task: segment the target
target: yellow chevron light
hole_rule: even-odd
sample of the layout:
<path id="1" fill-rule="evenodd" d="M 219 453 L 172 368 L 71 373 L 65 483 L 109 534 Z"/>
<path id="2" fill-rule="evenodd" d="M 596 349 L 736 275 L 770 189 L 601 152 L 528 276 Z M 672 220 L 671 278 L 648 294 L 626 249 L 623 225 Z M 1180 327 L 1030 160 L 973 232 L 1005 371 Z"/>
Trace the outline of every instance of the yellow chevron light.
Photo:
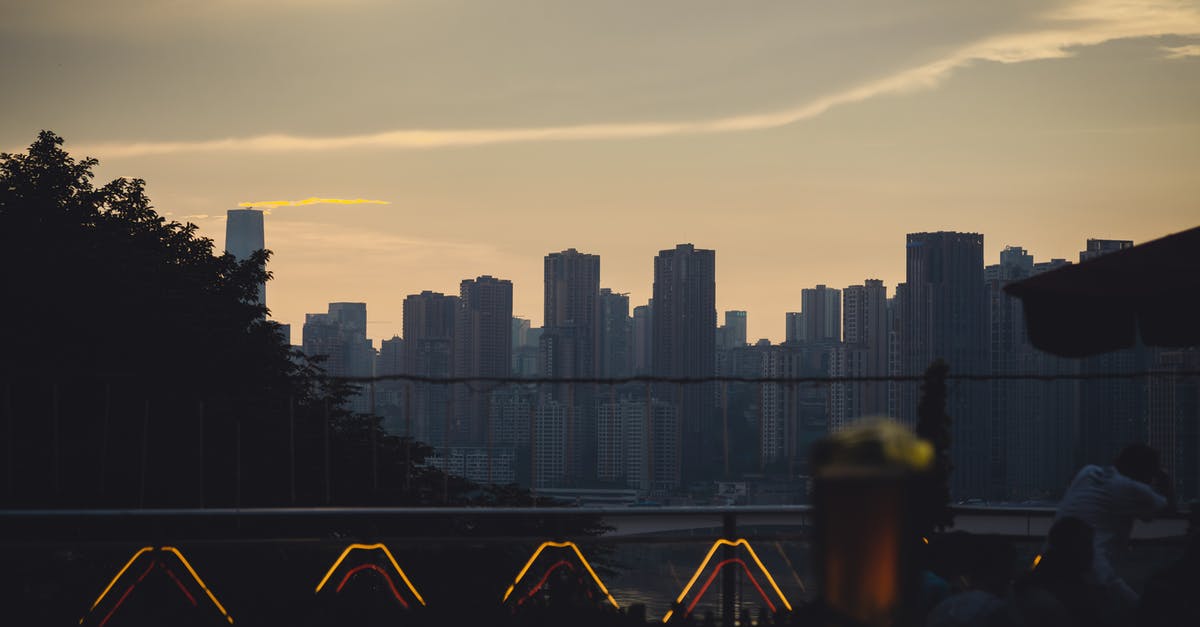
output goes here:
<path id="1" fill-rule="evenodd" d="M 351 552 L 357 550 L 378 550 L 382 551 L 414 597 L 422 606 L 426 605 L 424 600 L 398 563 L 388 548 L 383 543 L 369 544 L 353 543 L 346 547 L 321 580 L 316 586 L 315 593 L 319 593 L 337 569 Z"/>
<path id="2" fill-rule="evenodd" d="M 164 546 L 156 549 L 174 555 L 187 570 L 195 582 L 203 590 L 214 605 L 228 622 L 233 625 L 234 620 L 199 576 L 195 570 L 190 564 L 179 549 L 168 546 Z M 88 614 L 89 616 L 109 593 L 115 585 L 128 570 L 143 554 L 157 550 L 150 545 L 137 550 L 133 555 L 117 573 L 89 608 Z M 86 620 L 87 614 L 78 621 L 80 625 Z"/>
<path id="3" fill-rule="evenodd" d="M 615 609 L 620 607 L 596 573 L 575 543 L 570 541 L 561 542 L 547 541 L 541 544 L 532 555 L 503 595 L 502 601 L 506 601 L 542 552 L 548 547 L 559 548 L 571 548 L 594 581 Z"/>
<path id="4" fill-rule="evenodd" d="M 792 610 L 790 603 L 786 598 L 770 573 L 765 567 L 748 541 L 743 538 L 732 541 L 723 538 L 715 541 L 700 565 L 696 570 L 676 600 L 675 604 L 680 604 L 684 599 L 709 563 L 719 547 L 724 546 L 736 547 L 743 545 L 756 565 L 763 574 L 788 611 Z M 675 612 L 672 608 L 662 618 L 663 623 L 667 623 Z"/>

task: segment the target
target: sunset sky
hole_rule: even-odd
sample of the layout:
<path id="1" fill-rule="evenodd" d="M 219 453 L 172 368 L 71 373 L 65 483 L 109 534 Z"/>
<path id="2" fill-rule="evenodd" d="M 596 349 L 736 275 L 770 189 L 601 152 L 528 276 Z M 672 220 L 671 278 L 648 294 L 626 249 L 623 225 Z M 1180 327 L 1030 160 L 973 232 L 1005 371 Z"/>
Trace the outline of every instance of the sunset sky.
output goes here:
<path id="1" fill-rule="evenodd" d="M 750 338 L 783 339 L 784 312 L 800 310 L 800 289 L 822 283 L 837 287 L 880 277 L 891 291 L 904 276 L 904 233 L 928 229 L 984 232 L 988 264 L 1006 244 L 1024 246 L 1039 259 L 1076 258 L 1087 237 L 1148 240 L 1200 224 L 1200 3 L 1157 0 L 840 2 L 331 0 L 118 0 L 70 2 L 0 0 L 0 151 L 22 151 L 43 128 L 64 136 L 73 155 L 99 157 L 98 178 L 143 177 L 157 209 L 170 219 L 194 222 L 222 247 L 225 211 L 245 203 L 275 201 L 266 220 L 267 246 L 274 251 L 267 300 L 275 319 L 292 324 L 296 344 L 305 312 L 323 312 L 330 301 L 366 301 L 375 340 L 400 333 L 403 297 L 427 289 L 457 294 L 459 280 L 487 273 L 514 281 L 514 313 L 541 322 L 543 255 L 571 247 L 601 255 L 601 283 L 643 305 L 651 293 L 653 255 L 682 241 L 717 250 L 717 310 L 748 309 Z M 284 203 L 312 198 L 377 201 Z"/>

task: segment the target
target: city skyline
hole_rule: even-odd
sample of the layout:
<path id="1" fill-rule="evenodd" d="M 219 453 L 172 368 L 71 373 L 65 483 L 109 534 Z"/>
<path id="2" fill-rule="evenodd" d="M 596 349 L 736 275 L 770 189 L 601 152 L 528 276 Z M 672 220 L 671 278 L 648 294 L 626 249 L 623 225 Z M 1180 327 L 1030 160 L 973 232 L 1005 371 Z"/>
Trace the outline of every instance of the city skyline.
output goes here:
<path id="1" fill-rule="evenodd" d="M 967 5 L 945 1 L 840 5 L 612 2 L 597 6 L 549 6 L 532 0 L 502 4 L 257 1 L 193 6 L 122 0 L 102 6 L 48 2 L 0 8 L 0 53 L 22 62 L 0 67 L 0 84 L 18 91 L 0 120 L 0 150 L 21 151 L 42 127 L 63 135 L 72 154 L 98 157 L 97 177 L 144 177 L 153 204 L 169 219 L 194 222 L 220 245 L 225 210 L 252 202 L 270 209 L 267 246 L 274 251 L 270 297 L 274 318 L 300 328 L 304 314 L 332 300 L 372 303 L 371 336 L 388 338 L 399 329 L 403 295 L 428 289 L 453 294 L 462 278 L 490 274 L 514 281 L 514 311 L 541 325 L 541 256 L 574 247 L 605 259 L 602 284 L 643 303 L 651 292 L 650 266 L 657 251 L 682 241 L 719 251 L 717 308 L 748 310 L 748 337 L 781 340 L 783 313 L 798 309 L 800 289 L 823 283 L 839 289 L 873 276 L 893 286 L 902 278 L 903 254 L 896 246 L 908 232 L 946 230 L 984 233 L 988 260 L 1008 245 L 1021 245 L 1039 258 L 1073 257 L 1082 235 L 1145 241 L 1195 225 L 1200 171 L 1200 10 L 1195 2 L 1078 0 Z M 361 201 L 365 204 L 319 204 L 310 199 Z"/>

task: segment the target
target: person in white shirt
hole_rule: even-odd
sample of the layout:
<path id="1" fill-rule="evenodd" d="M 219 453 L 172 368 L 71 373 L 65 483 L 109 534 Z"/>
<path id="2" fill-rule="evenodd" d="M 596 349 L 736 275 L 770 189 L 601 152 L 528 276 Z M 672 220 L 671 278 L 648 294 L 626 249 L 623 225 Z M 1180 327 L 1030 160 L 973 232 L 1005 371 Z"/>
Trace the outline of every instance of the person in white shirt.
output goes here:
<path id="1" fill-rule="evenodd" d="M 1094 532 L 1094 546 L 1093 573 L 1098 582 L 1110 590 L 1131 609 L 1137 602 L 1138 596 L 1114 570 L 1111 560 L 1127 547 L 1134 519 L 1146 520 L 1173 507 L 1173 492 L 1170 488 L 1171 483 L 1159 466 L 1158 452 L 1143 443 L 1126 446 L 1110 466 L 1086 465 L 1077 474 L 1058 505 L 1055 521 L 1067 517 L 1076 517 L 1091 526 Z"/>

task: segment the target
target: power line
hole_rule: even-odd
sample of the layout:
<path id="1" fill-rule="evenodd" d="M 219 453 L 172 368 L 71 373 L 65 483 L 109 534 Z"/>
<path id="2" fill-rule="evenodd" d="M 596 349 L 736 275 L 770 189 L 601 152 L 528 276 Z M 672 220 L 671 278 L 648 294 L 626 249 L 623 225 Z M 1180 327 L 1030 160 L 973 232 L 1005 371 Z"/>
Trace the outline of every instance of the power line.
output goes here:
<path id="1" fill-rule="evenodd" d="M 351 383 L 368 383 L 384 381 L 402 381 L 443 385 L 466 384 L 580 384 L 619 385 L 633 383 L 696 384 L 720 382 L 744 383 L 793 384 L 797 383 L 822 384 L 888 382 L 920 382 L 925 380 L 925 375 L 837 376 L 798 376 L 752 377 L 718 375 L 698 377 L 680 377 L 641 375 L 625 377 L 542 377 L 436 376 L 402 374 L 370 376 L 329 376 L 330 380 Z M 1200 370 L 1143 370 L 1128 372 L 1104 373 L 1002 373 L 998 374 L 950 373 L 944 376 L 947 381 L 1069 381 L 1142 379 L 1156 377 L 1168 377 L 1177 378 L 1200 377 Z"/>

